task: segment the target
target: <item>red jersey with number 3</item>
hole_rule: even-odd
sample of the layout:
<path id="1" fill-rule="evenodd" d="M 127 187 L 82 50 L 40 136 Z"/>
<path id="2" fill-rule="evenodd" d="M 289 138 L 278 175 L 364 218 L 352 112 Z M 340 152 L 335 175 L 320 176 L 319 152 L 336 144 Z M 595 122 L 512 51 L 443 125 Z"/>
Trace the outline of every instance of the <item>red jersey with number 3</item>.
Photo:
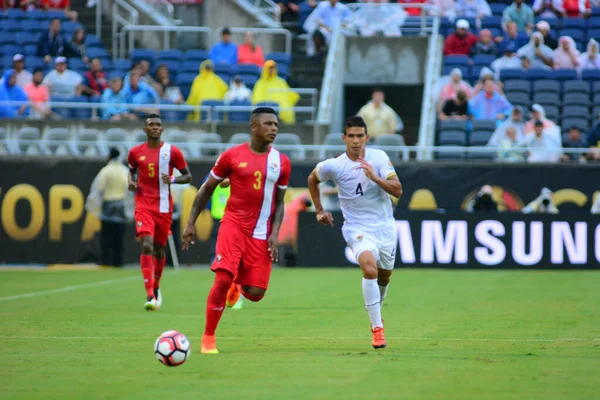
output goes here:
<path id="1" fill-rule="evenodd" d="M 163 173 L 171 177 L 174 168 L 180 170 L 184 169 L 187 165 L 182 152 L 176 147 L 168 143 L 163 142 L 160 148 L 150 148 L 146 142 L 132 148 L 129 153 L 128 160 L 130 168 L 137 168 L 138 186 L 135 197 L 136 209 L 147 209 L 162 213 L 172 213 L 172 200 L 170 192 L 170 185 L 163 183 L 161 177 Z"/>
<path id="2" fill-rule="evenodd" d="M 229 149 L 222 154 L 215 164 L 211 172 L 214 178 L 221 180 L 229 177 L 231 184 L 231 193 L 227 203 L 222 223 L 230 222 L 236 225 L 245 233 L 257 239 L 267 240 L 270 231 L 272 217 L 275 205 L 275 197 L 277 189 L 287 189 L 291 168 L 290 158 L 271 147 L 266 154 L 257 154 L 250 150 L 248 142 Z"/>

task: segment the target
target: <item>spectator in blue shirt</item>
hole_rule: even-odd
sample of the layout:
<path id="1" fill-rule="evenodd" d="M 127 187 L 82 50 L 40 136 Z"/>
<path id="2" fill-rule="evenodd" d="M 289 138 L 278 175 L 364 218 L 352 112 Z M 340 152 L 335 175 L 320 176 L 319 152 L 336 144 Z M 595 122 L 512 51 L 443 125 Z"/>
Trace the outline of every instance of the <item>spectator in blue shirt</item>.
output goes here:
<path id="1" fill-rule="evenodd" d="M 496 120 L 497 124 L 506 118 L 512 106 L 507 100 L 507 99 L 496 91 L 496 86 L 493 78 L 487 77 L 483 79 L 483 90 L 473 97 L 469 102 L 469 109 L 471 110 L 475 120 Z"/>
<path id="2" fill-rule="evenodd" d="M 101 104 L 126 104 L 128 99 L 122 84 L 122 79 L 117 76 L 112 76 L 109 82 L 109 88 L 105 89 L 101 97 Z M 115 107 L 103 108 L 102 111 L 102 119 L 114 121 L 129 120 L 136 120 L 137 116 L 129 112 L 129 111 L 126 107 L 114 106 Z"/>
<path id="3" fill-rule="evenodd" d="M 0 117 L 9 118 L 16 118 L 28 115 L 29 114 L 28 103 L 28 99 L 26 94 L 20 87 L 16 85 L 16 80 L 17 76 L 14 70 L 10 69 L 4 73 L 4 82 L 0 85 Z M 6 101 L 17 102 L 23 102 L 23 105 L 6 105 L 1 103 Z"/>
<path id="4" fill-rule="evenodd" d="M 124 89 L 127 103 L 140 106 L 141 107 L 132 107 L 134 112 L 139 118 L 144 119 L 147 114 L 157 113 L 157 109 L 152 107 L 152 105 L 158 104 L 160 99 L 157 91 L 148 84 L 142 81 L 137 73 L 132 73 L 130 76 L 129 82 Z"/>
<path id="5" fill-rule="evenodd" d="M 229 28 L 224 28 L 221 33 L 222 41 L 218 43 L 213 46 L 210 52 L 210 58 L 215 64 L 220 63 L 228 63 L 233 65 L 237 63 L 237 46 L 231 42 L 231 33 Z"/>

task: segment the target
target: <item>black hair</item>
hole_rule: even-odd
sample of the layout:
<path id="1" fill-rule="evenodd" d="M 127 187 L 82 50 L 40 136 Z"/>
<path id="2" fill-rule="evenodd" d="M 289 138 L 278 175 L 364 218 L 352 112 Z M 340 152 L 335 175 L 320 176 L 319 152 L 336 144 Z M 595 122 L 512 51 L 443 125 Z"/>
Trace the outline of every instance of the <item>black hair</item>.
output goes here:
<path id="1" fill-rule="evenodd" d="M 43 73 L 45 72 L 44 69 L 37 67 L 39 68 L 35 68 L 33 71 L 33 74 L 35 74 L 39 72 Z"/>
<path id="2" fill-rule="evenodd" d="M 542 126 L 543 128 L 544 124 L 541 120 L 536 120 L 534 123 L 534 125 L 535 127 Z"/>
<path id="3" fill-rule="evenodd" d="M 380 87 L 376 87 L 372 89 L 372 94 L 376 93 L 377 92 L 385 93 L 383 89 Z"/>
<path id="4" fill-rule="evenodd" d="M 258 118 L 263 114 L 271 114 L 277 116 L 277 113 L 273 108 L 269 107 L 257 107 L 252 111 L 251 116 L 250 122 L 251 124 L 255 122 L 257 118 Z"/>
<path id="5" fill-rule="evenodd" d="M 366 134 L 368 135 L 366 123 L 364 122 L 363 118 L 357 115 L 349 117 L 344 121 L 344 129 L 343 131 L 345 136 L 347 128 L 357 127 L 361 127 L 364 128 Z"/>
<path id="6" fill-rule="evenodd" d="M 153 118 L 161 119 L 161 116 L 159 114 L 155 113 L 151 113 L 147 115 L 145 119 L 145 125 L 147 124 L 149 119 L 155 119 Z"/>
<path id="7" fill-rule="evenodd" d="M 228 27 L 224 27 L 221 32 L 221 34 L 222 36 L 228 34 L 230 35 L 231 33 L 230 29 Z"/>
<path id="8" fill-rule="evenodd" d="M 110 148 L 109 153 L 109 160 L 111 160 L 115 159 L 119 157 L 120 153 L 118 149 L 113 147 L 114 148 Z"/>
<path id="9" fill-rule="evenodd" d="M 576 126 L 570 126 L 569 131 L 573 130 L 577 130 L 580 131 L 580 128 Z"/>

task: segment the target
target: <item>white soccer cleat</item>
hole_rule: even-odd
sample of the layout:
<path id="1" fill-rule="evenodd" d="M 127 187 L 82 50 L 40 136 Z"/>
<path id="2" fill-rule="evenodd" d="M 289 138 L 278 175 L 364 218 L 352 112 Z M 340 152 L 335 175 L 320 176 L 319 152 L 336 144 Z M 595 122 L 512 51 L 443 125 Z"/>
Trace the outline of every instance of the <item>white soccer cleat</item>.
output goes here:
<path id="1" fill-rule="evenodd" d="M 153 299 L 147 301 L 144 305 L 144 309 L 145 309 L 148 311 L 153 311 L 157 310 L 157 302 L 155 298 L 151 298 Z"/>
<path id="2" fill-rule="evenodd" d="M 158 288 L 154 290 L 156 301 L 156 309 L 159 309 L 162 305 L 162 295 L 160 289 L 161 288 Z"/>

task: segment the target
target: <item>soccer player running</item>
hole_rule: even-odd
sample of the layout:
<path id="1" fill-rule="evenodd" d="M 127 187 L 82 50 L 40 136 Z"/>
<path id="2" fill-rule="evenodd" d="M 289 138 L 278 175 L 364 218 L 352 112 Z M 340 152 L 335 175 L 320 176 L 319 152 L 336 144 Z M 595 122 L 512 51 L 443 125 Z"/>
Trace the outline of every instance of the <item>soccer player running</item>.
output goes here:
<path id="1" fill-rule="evenodd" d="M 196 237 L 195 222 L 211 197 L 217 185 L 226 178 L 230 179 L 231 192 L 219 230 L 216 247 L 216 255 L 211 268 L 215 273 L 215 279 L 207 300 L 205 329 L 201 346 L 201 354 L 218 354 L 215 332 L 225 306 L 234 307 L 241 293 L 250 301 L 259 302 L 267 291 L 273 261 L 278 260 L 278 236 L 284 213 L 284 198 L 291 170 L 289 158 L 270 146 L 278 133 L 278 120 L 274 109 L 260 106 L 251 113 L 251 139 L 249 143 L 240 144 L 225 151 L 216 162 L 208 178 L 196 195 L 188 222 L 182 238 L 184 250 L 193 244 Z"/>
<path id="2" fill-rule="evenodd" d="M 399 198 L 402 194 L 402 186 L 391 162 L 385 151 L 366 147 L 369 139 L 365 122 L 360 116 L 346 118 L 342 138 L 346 145 L 346 152 L 338 157 L 320 162 L 308 177 L 308 185 L 315 208 L 317 221 L 324 225 L 334 226 L 332 214 L 323 209 L 320 196 L 319 183 L 332 180 L 338 185 L 340 206 L 344 219 L 342 231 L 345 240 L 354 253 L 363 273 L 362 288 L 365 305 L 371 323 L 372 345 L 375 349 L 386 347 L 381 308 L 386 295 L 395 260 L 396 235 L 392 204 L 389 195 Z"/>
<path id="3" fill-rule="evenodd" d="M 145 124 L 143 129 L 147 136 L 147 142 L 134 147 L 130 150 L 128 158 L 129 166 L 129 190 L 135 192 L 135 207 L 134 218 L 137 236 L 141 244 L 141 250 L 140 263 L 147 296 L 144 306 L 146 310 L 153 311 L 159 309 L 162 304 L 162 296 L 159 284 L 166 261 L 165 248 L 172 223 L 173 201 L 171 195 L 170 184 L 186 184 L 191 182 L 192 176 L 182 153 L 178 148 L 160 140 L 164 129 L 159 114 L 149 114 L 145 120 Z M 177 177 L 172 176 L 174 167 L 182 174 Z"/>

